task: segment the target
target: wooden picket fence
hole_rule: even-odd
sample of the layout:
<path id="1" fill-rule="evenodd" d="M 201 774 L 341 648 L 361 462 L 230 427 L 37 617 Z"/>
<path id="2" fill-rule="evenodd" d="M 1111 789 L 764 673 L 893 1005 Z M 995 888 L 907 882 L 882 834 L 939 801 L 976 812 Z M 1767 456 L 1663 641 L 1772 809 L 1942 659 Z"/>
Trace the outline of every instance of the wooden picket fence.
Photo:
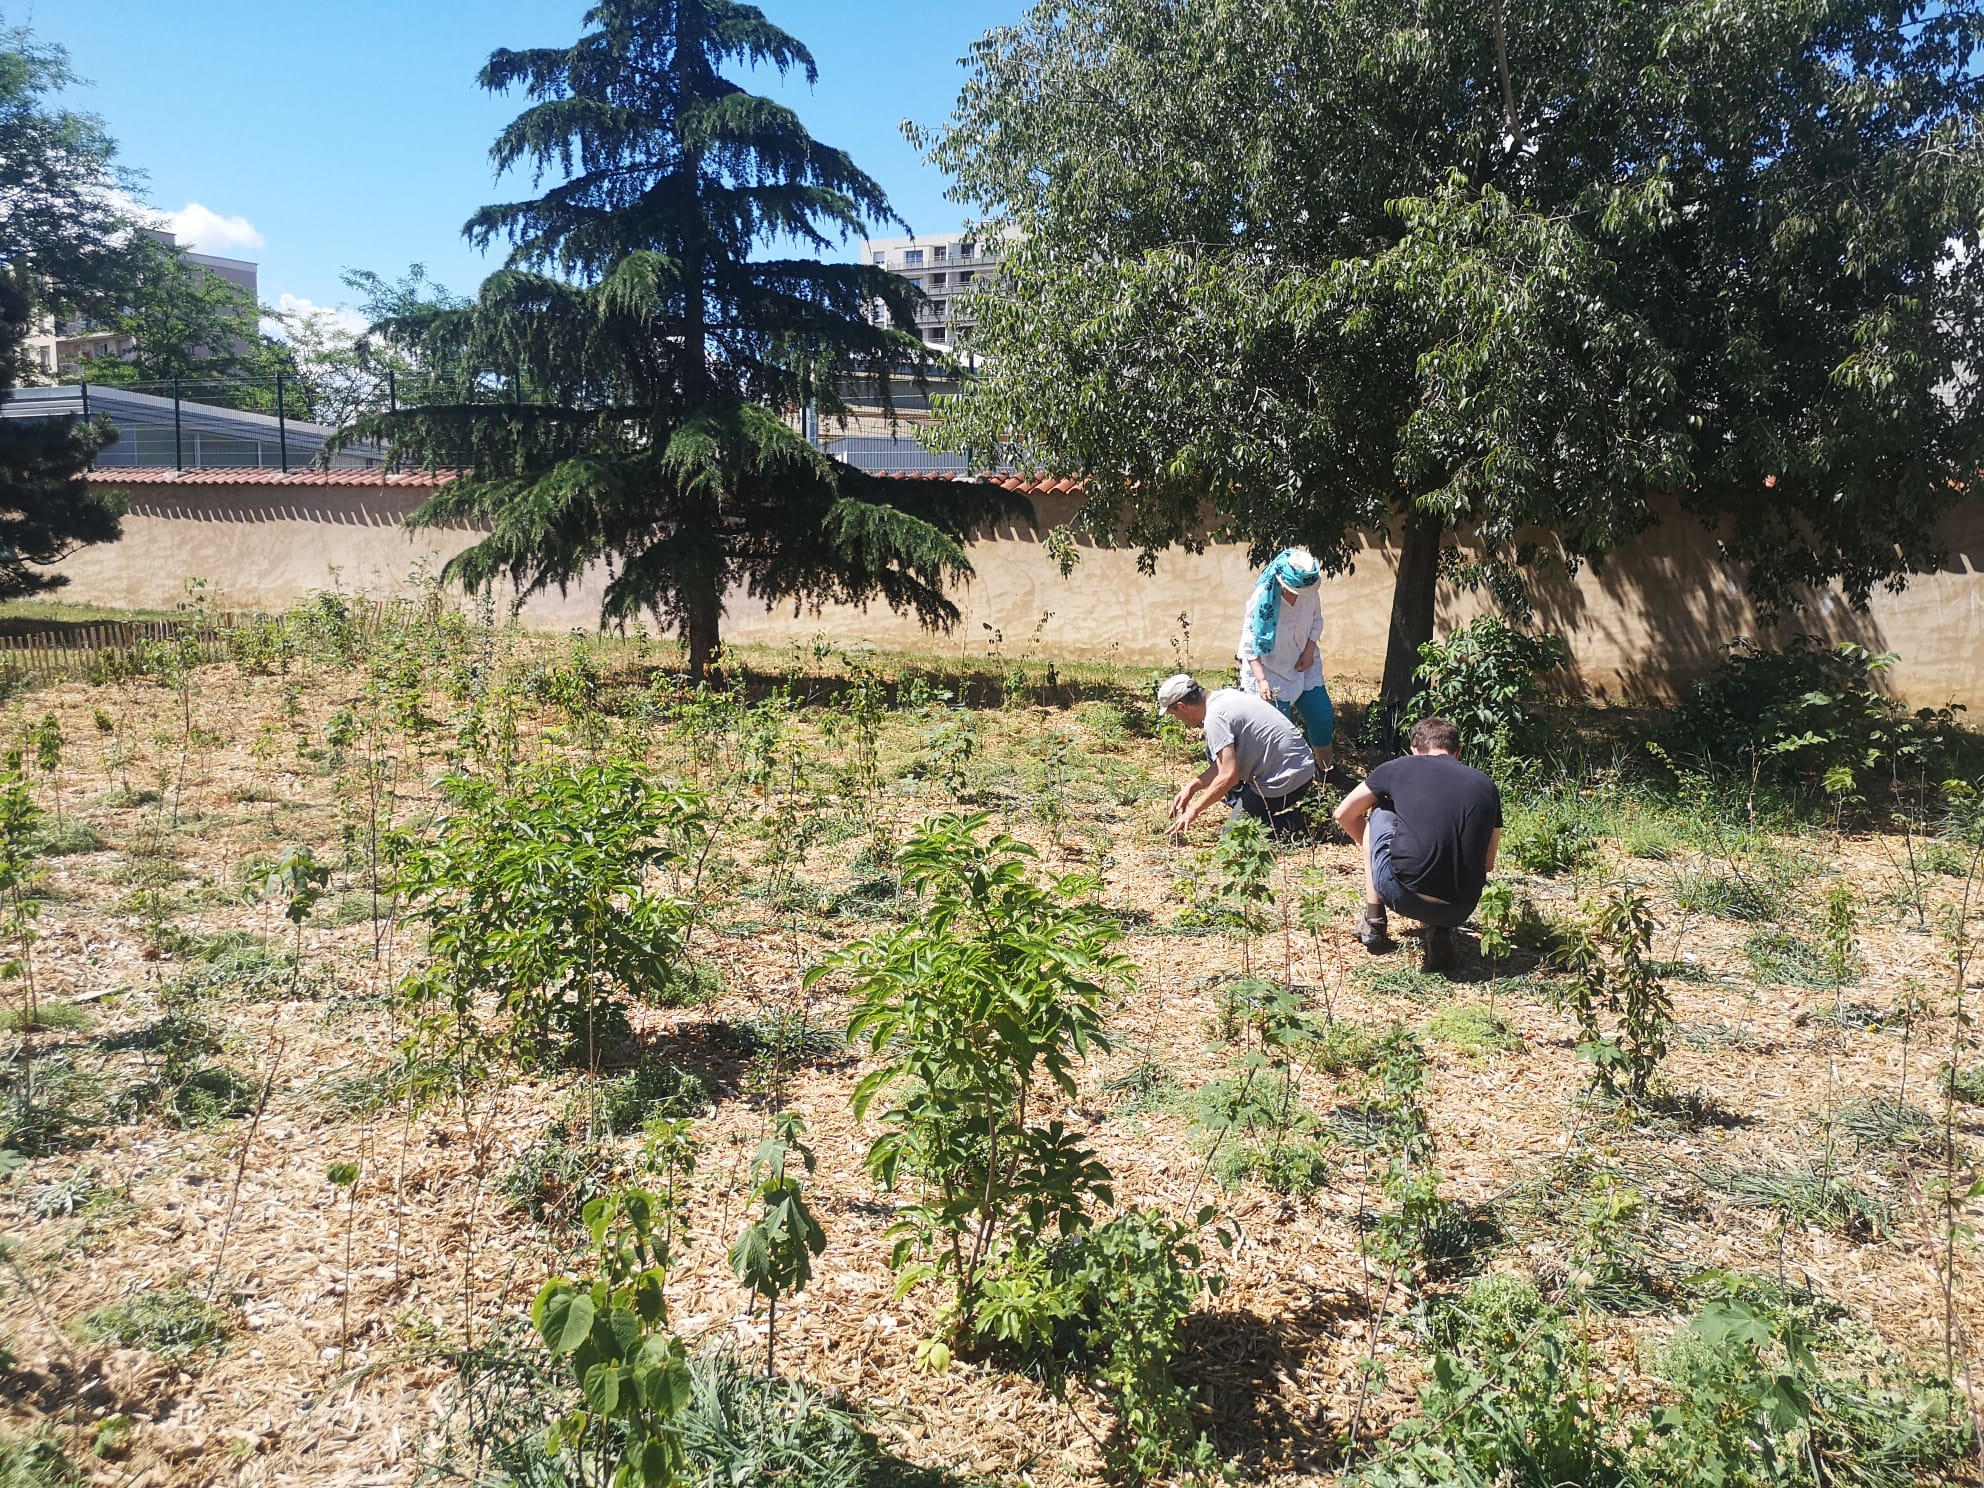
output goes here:
<path id="1" fill-rule="evenodd" d="M 103 667 L 132 668 L 161 644 L 177 645 L 189 627 L 177 621 L 104 622 L 70 624 L 42 632 L 0 636 L 0 672 L 19 678 L 49 680 L 86 675 Z M 235 628 L 235 616 L 216 617 L 199 626 L 193 638 L 198 661 L 220 660 L 228 654 L 228 633 Z"/>

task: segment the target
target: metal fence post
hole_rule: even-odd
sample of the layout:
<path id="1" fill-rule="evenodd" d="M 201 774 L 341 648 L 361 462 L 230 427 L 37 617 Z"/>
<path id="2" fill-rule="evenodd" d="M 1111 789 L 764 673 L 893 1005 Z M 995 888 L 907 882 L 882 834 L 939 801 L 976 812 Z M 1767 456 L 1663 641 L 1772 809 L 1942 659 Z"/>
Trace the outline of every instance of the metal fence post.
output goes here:
<path id="1" fill-rule="evenodd" d="M 282 471 L 286 474 L 289 468 L 287 446 L 285 399 L 285 383 L 284 374 L 278 370 L 276 377 L 276 391 L 279 440 L 279 458 Z"/>
<path id="2" fill-rule="evenodd" d="M 87 379 L 83 379 L 80 384 L 82 416 L 87 421 L 91 416 L 89 393 L 89 385 Z"/>
<path id="3" fill-rule="evenodd" d="M 172 381 L 173 411 L 173 419 L 175 443 L 175 469 L 184 471 L 183 453 L 180 386 L 179 379 L 175 376 Z"/>

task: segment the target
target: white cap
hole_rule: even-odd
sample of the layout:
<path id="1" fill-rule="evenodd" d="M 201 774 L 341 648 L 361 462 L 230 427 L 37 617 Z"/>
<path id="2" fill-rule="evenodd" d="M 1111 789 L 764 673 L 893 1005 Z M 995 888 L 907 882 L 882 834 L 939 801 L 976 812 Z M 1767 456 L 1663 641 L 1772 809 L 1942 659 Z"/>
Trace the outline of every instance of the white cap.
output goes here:
<path id="1" fill-rule="evenodd" d="M 1158 686 L 1156 697 L 1158 711 L 1162 714 L 1201 688 L 1190 674 L 1178 673 L 1167 678 Z"/>

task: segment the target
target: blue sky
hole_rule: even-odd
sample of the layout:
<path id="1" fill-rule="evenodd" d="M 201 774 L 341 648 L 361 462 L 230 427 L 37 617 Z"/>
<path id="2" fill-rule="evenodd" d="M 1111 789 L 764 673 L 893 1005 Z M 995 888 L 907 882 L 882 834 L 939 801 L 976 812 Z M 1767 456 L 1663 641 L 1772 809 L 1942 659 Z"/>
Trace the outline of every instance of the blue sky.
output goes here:
<path id="1" fill-rule="evenodd" d="M 470 289 L 494 264 L 460 238 L 460 225 L 478 205 L 523 193 L 517 180 L 493 186 L 485 152 L 496 132 L 523 104 L 477 90 L 472 77 L 492 48 L 566 43 L 576 37 L 586 0 L 33 0 L 0 0 L 0 16 L 70 50 L 72 67 L 91 85 L 71 90 L 64 102 L 100 115 L 119 144 L 122 162 L 148 175 L 145 197 L 208 251 L 259 261 L 263 300 L 333 306 L 349 298 L 338 277 L 349 266 L 395 275 L 416 261 L 453 289 Z M 815 137 L 848 150 L 885 188 L 898 212 L 920 233 L 955 230 L 961 209 L 943 199 L 945 180 L 900 137 L 899 121 L 937 122 L 948 116 L 962 75 L 957 61 L 986 29 L 1018 18 L 1026 0 L 759 0 L 767 15 L 806 42 L 819 64 L 820 82 L 740 79 L 795 106 Z"/>

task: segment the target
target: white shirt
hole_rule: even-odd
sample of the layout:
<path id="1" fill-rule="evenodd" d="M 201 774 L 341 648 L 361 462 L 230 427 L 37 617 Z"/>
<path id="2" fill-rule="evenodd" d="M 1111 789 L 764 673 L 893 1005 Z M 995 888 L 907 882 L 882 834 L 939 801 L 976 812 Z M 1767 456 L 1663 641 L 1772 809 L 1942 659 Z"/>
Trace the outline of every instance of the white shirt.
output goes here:
<path id="1" fill-rule="evenodd" d="M 1266 577 L 1252 591 L 1243 619 L 1236 655 L 1239 665 L 1239 687 L 1250 693 L 1258 692 L 1249 663 L 1259 656 L 1270 684 L 1284 701 L 1291 701 L 1305 691 L 1324 686 L 1319 644 L 1324 627 L 1321 605 L 1320 583 L 1298 592 L 1292 604 L 1282 597 L 1274 647 L 1268 654 L 1260 656 L 1254 644 L 1252 619 L 1263 583 L 1274 582 Z M 1307 670 L 1298 670 L 1296 664 L 1306 646 L 1319 643 Z"/>

